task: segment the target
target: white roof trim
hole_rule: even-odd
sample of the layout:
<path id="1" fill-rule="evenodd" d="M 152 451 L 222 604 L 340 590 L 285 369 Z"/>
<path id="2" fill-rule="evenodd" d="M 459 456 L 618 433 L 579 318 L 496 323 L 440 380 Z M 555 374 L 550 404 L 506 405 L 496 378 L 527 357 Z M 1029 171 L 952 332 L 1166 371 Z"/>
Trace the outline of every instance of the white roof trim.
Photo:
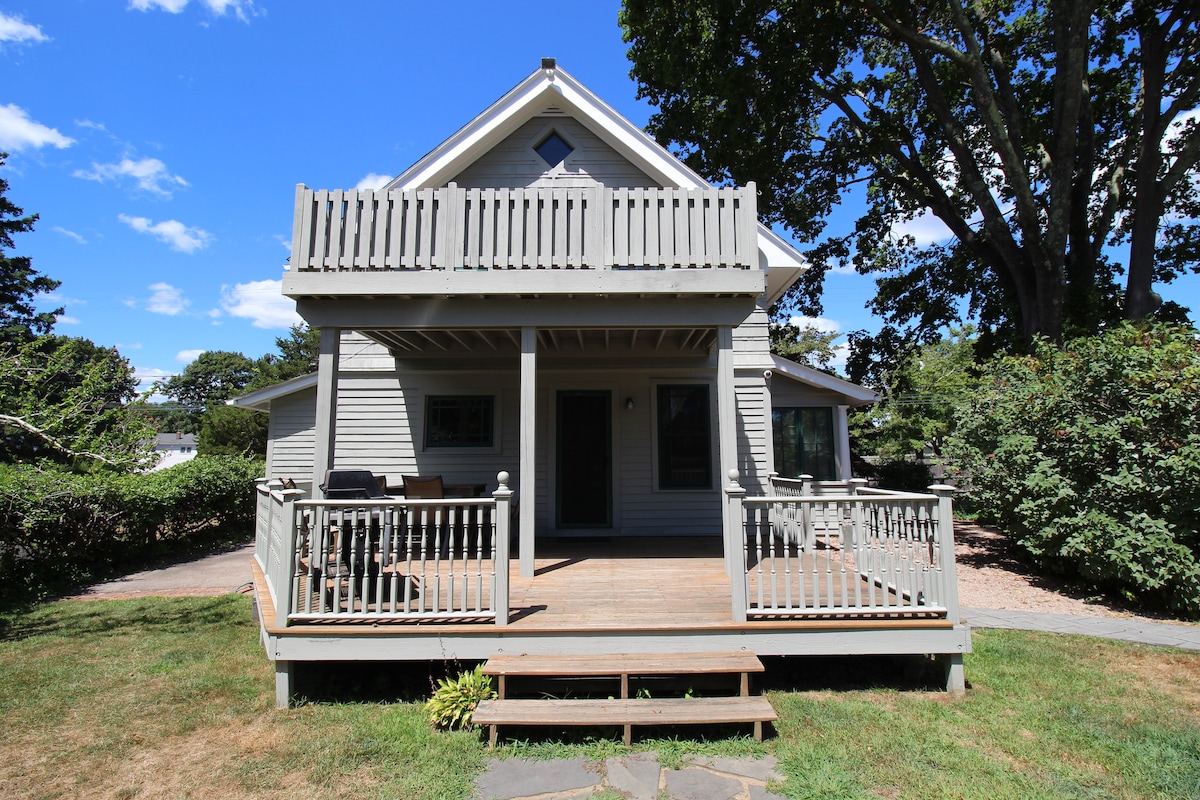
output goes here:
<path id="1" fill-rule="evenodd" d="M 639 128 L 560 67 L 538 69 L 464 126 L 389 183 L 385 188 L 405 190 L 440 187 L 529 120 L 551 106 L 558 107 L 648 175 L 665 186 L 703 189 L 711 185 Z M 767 300 L 771 303 L 776 302 L 809 265 L 802 255 L 785 240 L 760 222 L 758 228 L 760 256 L 768 272 Z"/>
<path id="2" fill-rule="evenodd" d="M 830 391 L 841 395 L 847 399 L 848 405 L 855 406 L 867 405 L 876 402 L 879 398 L 878 394 L 871 390 L 849 381 L 814 368 L 799 364 L 772 353 L 775 373 L 814 387 Z"/>
<path id="3" fill-rule="evenodd" d="M 317 386 L 317 373 L 310 373 L 292 379 L 275 384 L 226 400 L 227 405 L 265 412 L 269 412 L 271 401 Z"/>

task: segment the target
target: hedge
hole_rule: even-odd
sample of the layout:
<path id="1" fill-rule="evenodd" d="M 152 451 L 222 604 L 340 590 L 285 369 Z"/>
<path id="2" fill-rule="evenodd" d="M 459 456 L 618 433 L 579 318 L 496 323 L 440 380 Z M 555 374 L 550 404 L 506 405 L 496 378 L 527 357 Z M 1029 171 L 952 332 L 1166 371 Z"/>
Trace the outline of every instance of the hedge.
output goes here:
<path id="1" fill-rule="evenodd" d="M 142 474 L 91 473 L 80 474 L 45 465 L 0 464 L 0 602 L 7 604 L 44 597 L 177 553 L 189 552 L 210 544 L 249 539 L 254 527 L 254 478 L 263 475 L 263 464 L 259 459 L 231 456 L 201 457 L 158 472 Z"/>

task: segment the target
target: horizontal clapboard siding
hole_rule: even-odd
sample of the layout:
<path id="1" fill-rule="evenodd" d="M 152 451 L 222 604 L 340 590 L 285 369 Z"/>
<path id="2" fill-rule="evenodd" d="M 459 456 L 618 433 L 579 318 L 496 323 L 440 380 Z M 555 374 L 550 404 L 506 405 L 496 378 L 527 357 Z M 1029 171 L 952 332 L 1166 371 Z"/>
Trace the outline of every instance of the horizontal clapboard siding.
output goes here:
<path id="1" fill-rule="evenodd" d="M 316 390 L 314 388 L 275 400 L 272 404 L 268 429 L 267 477 L 279 478 L 308 479 L 311 475 L 313 461 L 315 426 Z"/>
<path id="2" fill-rule="evenodd" d="M 339 382 L 338 422 L 335 463 L 338 468 L 363 468 L 387 476 L 391 485 L 400 485 L 402 475 L 442 475 L 446 483 L 484 483 L 491 490 L 495 489 L 497 471 L 506 470 L 514 476 L 514 488 L 518 488 L 519 390 L 515 375 L 437 374 L 405 373 L 402 387 L 400 373 L 343 373 Z M 423 448 L 425 398 L 430 394 L 443 395 L 493 394 L 498 404 L 498 444 L 485 452 L 480 449 Z"/>
<path id="3" fill-rule="evenodd" d="M 765 380 L 760 376 L 747 378 L 741 377 L 735 382 L 738 416 L 738 460 L 741 486 L 751 494 L 765 494 L 769 469 L 767 450 L 771 445 L 769 441 L 765 399 L 766 387 Z"/>
<path id="4" fill-rule="evenodd" d="M 540 116 L 532 119 L 453 179 L 461 187 L 479 188 L 564 187 L 587 187 L 602 184 L 612 187 L 650 187 L 656 184 L 626 159 L 573 119 L 559 116 Z M 553 128 L 575 148 L 563 163 L 551 169 L 532 149 Z"/>

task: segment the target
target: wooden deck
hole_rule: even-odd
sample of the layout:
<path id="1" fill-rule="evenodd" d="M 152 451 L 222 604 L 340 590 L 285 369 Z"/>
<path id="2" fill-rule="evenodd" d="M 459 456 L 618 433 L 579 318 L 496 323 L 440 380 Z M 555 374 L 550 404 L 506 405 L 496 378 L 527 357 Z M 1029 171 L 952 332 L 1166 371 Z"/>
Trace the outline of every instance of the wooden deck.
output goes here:
<path id="1" fill-rule="evenodd" d="M 502 629 L 483 617 L 478 621 L 433 620 L 407 621 L 396 619 L 293 621 L 290 626 L 279 624 L 271 608 L 263 613 L 270 618 L 266 632 L 285 635 L 324 634 L 350 635 L 387 633 L 398 636 L 428 634 L 434 630 L 450 633 L 492 634 L 728 630 L 747 627 L 732 620 L 730 580 L 725 573 L 719 538 L 652 537 L 633 539 L 588 537 L 540 542 L 534 578 L 520 578 L 516 560 L 510 566 L 510 623 Z M 907 627 L 924 629 L 953 626 L 941 617 L 856 618 L 832 615 L 828 618 L 755 620 L 753 627 L 800 629 Z M 445 579 L 439 582 L 443 608 L 451 584 L 447 565 Z M 270 596 L 260 580 L 260 599 L 269 602 Z M 819 566 L 823 557 L 820 553 L 808 556 Z M 490 570 L 489 562 L 483 561 L 485 576 Z"/>
<path id="2" fill-rule="evenodd" d="M 512 562 L 509 624 L 501 627 L 492 621 L 357 619 L 287 622 L 276 618 L 275 606 L 258 562 L 253 563 L 263 642 L 276 667 L 277 703 L 284 708 L 290 700 L 293 663 L 311 661 L 485 660 L 498 655 L 586 656 L 592 654 L 747 652 L 762 656 L 799 655 L 939 654 L 949 658 L 948 686 L 961 688 L 961 655 L 970 651 L 969 627 L 938 616 L 925 617 L 906 615 L 859 617 L 835 614 L 816 618 L 770 617 L 735 623 L 719 539 L 582 539 L 540 543 L 534 578 L 520 579 L 516 562 Z"/>

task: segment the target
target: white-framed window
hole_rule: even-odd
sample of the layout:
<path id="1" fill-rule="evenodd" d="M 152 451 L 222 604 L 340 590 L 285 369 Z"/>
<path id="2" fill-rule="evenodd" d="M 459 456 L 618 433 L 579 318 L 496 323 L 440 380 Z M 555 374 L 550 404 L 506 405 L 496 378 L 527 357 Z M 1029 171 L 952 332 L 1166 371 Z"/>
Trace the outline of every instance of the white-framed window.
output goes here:
<path id="1" fill-rule="evenodd" d="M 775 470 L 781 477 L 794 478 L 802 474 L 810 475 L 817 480 L 837 480 L 835 452 L 836 448 L 833 420 L 833 409 L 828 407 L 778 406 L 772 408 L 772 421 Z"/>
<path id="2" fill-rule="evenodd" d="M 426 449 L 451 448 L 493 449 L 497 446 L 496 399 L 494 395 L 476 395 L 430 394 L 425 397 L 424 445 Z"/>
<path id="3" fill-rule="evenodd" d="M 655 385 L 655 403 L 656 487 L 661 490 L 710 490 L 713 484 L 712 421 L 711 386 L 707 383 L 664 382 Z"/>

